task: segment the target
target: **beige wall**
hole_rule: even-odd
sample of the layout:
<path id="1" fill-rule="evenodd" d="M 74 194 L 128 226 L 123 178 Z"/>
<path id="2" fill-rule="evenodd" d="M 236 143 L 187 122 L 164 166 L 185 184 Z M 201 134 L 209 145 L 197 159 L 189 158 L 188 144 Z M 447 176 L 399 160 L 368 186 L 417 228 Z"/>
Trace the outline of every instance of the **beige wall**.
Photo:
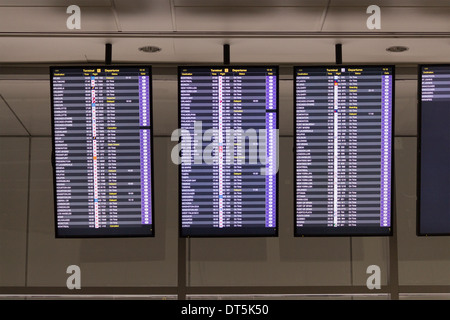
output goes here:
<path id="1" fill-rule="evenodd" d="M 110 239 L 54 239 L 54 225 L 52 171 L 50 160 L 51 137 L 0 137 L 0 288 L 26 287 L 66 287 L 66 267 L 75 263 L 82 269 L 82 287 L 178 287 L 178 168 L 170 161 L 170 153 L 175 143 L 170 140 L 170 133 L 176 126 L 177 87 L 173 80 L 157 82 L 159 90 L 155 91 L 154 103 L 155 131 L 162 135 L 154 138 L 155 199 L 156 238 Z M 187 286 L 365 286 L 367 277 L 366 268 L 373 264 L 380 265 L 383 285 L 390 284 L 389 237 L 377 237 L 293 238 L 293 155 L 292 120 L 289 126 L 281 128 L 280 149 L 279 202 L 279 238 L 187 239 Z M 450 237 L 420 238 L 415 235 L 416 167 L 416 80 L 398 80 L 396 84 L 396 119 L 395 162 L 399 285 L 450 285 Z M 280 118 L 290 119 L 292 112 L 292 82 L 285 80 L 280 84 L 281 98 Z M 165 120 L 158 124 L 158 116 Z"/>

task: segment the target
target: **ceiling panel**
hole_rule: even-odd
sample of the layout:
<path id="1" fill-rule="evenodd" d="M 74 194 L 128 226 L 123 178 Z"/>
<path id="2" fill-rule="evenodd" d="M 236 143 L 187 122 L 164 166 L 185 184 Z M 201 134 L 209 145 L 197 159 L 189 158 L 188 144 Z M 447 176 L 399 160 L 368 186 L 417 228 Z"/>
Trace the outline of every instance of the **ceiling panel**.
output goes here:
<path id="1" fill-rule="evenodd" d="M 379 0 L 375 1 L 371 0 L 357 0 L 359 1 L 351 0 L 330 0 L 330 6 L 340 6 L 355 7 L 355 3 L 357 3 L 357 6 L 367 7 L 371 5 L 377 5 L 381 8 L 390 6 L 397 7 L 419 7 L 442 6 L 450 6 L 450 2 L 447 0 Z"/>
<path id="2" fill-rule="evenodd" d="M 282 31 L 315 31 L 320 30 L 322 16 L 324 11 L 324 7 L 243 7 L 238 10 L 233 7 L 175 7 L 175 13 L 176 27 L 178 31 Z"/>
<path id="3" fill-rule="evenodd" d="M 0 94 L 0 135 L 9 135 L 9 136 L 13 135 L 28 136 L 27 132 L 17 118 L 13 113 L 9 107 L 6 101 L 5 101 Z"/>
<path id="4" fill-rule="evenodd" d="M 230 54 L 232 58 L 238 61 L 256 63 L 294 63 L 328 62 L 334 60 L 334 41 L 329 39 L 275 39 L 269 41 L 268 43 L 267 39 L 236 39 L 230 43 L 234 46 L 230 50 Z"/>
<path id="5" fill-rule="evenodd" d="M 104 61 L 105 56 L 104 51 L 105 43 L 110 42 L 112 45 L 112 61 L 129 62 L 136 62 L 149 64 L 154 63 L 169 62 L 174 61 L 174 48 L 173 39 L 161 38 L 118 38 L 114 39 L 92 38 L 87 39 L 79 39 L 78 44 L 83 53 L 89 61 Z M 156 46 L 162 49 L 160 52 L 150 53 L 146 53 L 139 50 L 140 47 L 147 46 Z"/>
<path id="6" fill-rule="evenodd" d="M 82 38 L 58 37 L 54 38 L 38 37 L 24 37 L 22 38 L 0 38 L 0 46 L 3 48 L 0 51 L 0 61 L 5 62 L 47 62 L 52 64 L 56 64 L 64 62 L 74 62 L 78 63 L 91 62 L 98 62 L 103 63 L 105 58 L 105 43 L 112 43 L 112 60 L 124 62 L 139 62 L 148 63 L 157 62 L 174 61 L 174 50 L 173 39 L 156 38 L 158 39 L 144 38 Z M 155 53 L 145 53 L 138 50 L 140 47 L 151 45 L 160 47 L 163 51 Z"/>
<path id="7" fill-rule="evenodd" d="M 401 39 L 391 38 L 387 39 L 370 37 L 363 39 L 356 38 L 326 39 L 316 38 L 292 39 L 230 39 L 226 42 L 230 44 L 230 59 L 232 63 L 260 63 L 291 64 L 306 63 L 311 64 L 335 62 L 335 44 L 339 42 L 343 44 L 343 61 L 347 63 L 388 63 L 395 64 L 410 63 L 441 62 L 450 61 L 450 43 L 441 39 Z M 175 39 L 175 48 L 177 60 L 181 63 L 223 63 L 223 39 Z M 407 46 L 409 50 L 402 53 L 393 53 L 385 50 L 391 46 Z"/>
<path id="8" fill-rule="evenodd" d="M 114 7 L 117 13 L 119 24 L 119 29 L 123 31 L 173 31 L 172 12 L 170 1 L 165 1 L 155 0 L 151 1 L 139 0 L 114 0 Z"/>
<path id="9" fill-rule="evenodd" d="M 236 50 L 234 40 L 212 39 L 200 39 L 196 38 L 192 39 L 185 39 L 182 38 L 178 39 L 174 39 L 174 48 L 176 57 L 181 64 L 197 63 L 201 62 L 206 63 L 223 63 L 223 43 L 230 43 L 230 55 L 233 63 L 236 61 Z"/>
<path id="10" fill-rule="evenodd" d="M 372 38 L 358 39 L 353 38 L 349 39 L 341 39 L 343 59 L 343 63 L 370 63 L 408 64 L 425 63 L 423 62 L 435 63 L 449 61 L 450 51 L 450 44 L 440 39 L 423 39 L 419 38 L 411 39 L 401 39 L 391 38 L 387 39 L 379 38 Z M 410 50 L 400 53 L 396 53 L 385 51 L 389 46 L 406 46 Z"/>
<path id="11" fill-rule="evenodd" d="M 230 59 L 232 63 L 293 63 L 301 61 L 306 62 L 328 62 L 334 60 L 334 41 L 329 39 L 261 39 L 238 39 L 229 39 L 226 43 L 230 44 Z M 223 45 L 225 41 L 221 39 L 175 39 L 175 50 L 177 55 L 181 61 L 194 62 L 223 63 Z"/>
<path id="12" fill-rule="evenodd" d="M 202 7 L 215 6 L 223 6 L 236 7 L 249 6 L 253 7 L 266 6 L 270 7 L 291 6 L 326 6 L 329 0 L 213 0 L 215 1 L 207 0 L 174 0 L 174 6 L 198 6 Z"/>
<path id="13" fill-rule="evenodd" d="M 32 7 L 47 6 L 47 7 L 51 6 L 56 7 L 56 6 L 63 7 L 67 7 L 71 5 L 77 5 L 81 7 L 86 6 L 111 6 L 111 0 L 75 0 L 77 1 L 69 0 L 0 0 L 0 6 L 28 6 Z"/>
<path id="14" fill-rule="evenodd" d="M 60 61 L 82 61 L 86 59 L 84 53 L 89 42 L 84 39 L 76 38 L 22 38 L 0 38 L 0 47 L 3 47 L 0 51 L 0 61 L 5 62 L 48 62 L 57 63 Z M 99 50 L 104 50 L 99 45 Z"/>
<path id="15" fill-rule="evenodd" d="M 390 32 L 439 32 L 450 31 L 450 7 L 430 7 L 426 8 L 420 7 L 385 7 L 380 10 L 381 24 L 381 29 L 373 31 Z M 323 27 L 323 31 L 369 32 L 372 32 L 367 27 L 367 20 L 371 15 L 366 13 L 366 7 L 330 7 L 327 14 Z"/>
<path id="16" fill-rule="evenodd" d="M 113 46 L 112 61 L 118 63 L 122 62 L 152 64 L 157 63 L 173 63 L 178 64 L 201 63 L 223 63 L 223 43 L 229 43 L 231 47 L 230 52 L 232 63 L 273 63 L 277 64 L 294 63 L 329 63 L 334 61 L 334 45 L 339 42 L 343 44 L 343 61 L 358 63 L 362 62 L 369 63 L 424 63 L 449 61 L 450 51 L 450 43 L 442 39 L 410 38 L 401 39 L 393 38 L 298 38 L 272 38 L 268 39 L 260 38 L 194 38 L 190 39 L 182 38 L 169 39 L 165 38 L 98 38 L 0 38 L 0 61 L 12 63 L 33 62 L 44 62 L 52 64 L 69 63 L 103 63 L 105 56 L 105 43 L 111 42 Z M 143 53 L 137 49 L 147 45 L 155 45 L 162 48 L 162 52 L 152 53 Z M 409 51 L 402 53 L 393 53 L 385 51 L 387 47 L 400 45 L 410 47 Z"/>
<path id="17" fill-rule="evenodd" d="M 71 15 L 66 13 L 66 7 L 2 7 L 0 11 L 0 28 L 1 32 L 75 32 L 79 31 L 83 32 L 90 31 L 117 31 L 116 23 L 113 12 L 110 7 L 84 7 L 80 8 L 81 30 L 69 30 L 66 24 L 68 19 Z"/>

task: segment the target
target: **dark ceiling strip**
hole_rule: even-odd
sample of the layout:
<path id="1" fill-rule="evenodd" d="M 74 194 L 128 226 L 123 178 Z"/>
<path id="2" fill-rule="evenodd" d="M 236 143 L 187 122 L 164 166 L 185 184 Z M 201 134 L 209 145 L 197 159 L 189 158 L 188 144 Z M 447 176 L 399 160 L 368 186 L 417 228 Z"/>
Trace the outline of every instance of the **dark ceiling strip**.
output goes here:
<path id="1" fill-rule="evenodd" d="M 0 32 L 0 37 L 4 38 L 9 37 L 22 37 L 45 38 L 57 37 L 64 38 L 101 38 L 105 37 L 114 38 L 221 38 L 225 37 L 238 38 L 293 38 L 297 39 L 302 38 L 334 38 L 338 37 L 345 38 L 418 38 L 449 38 L 450 32 L 379 32 L 375 31 L 365 32 L 314 32 L 266 31 L 249 32 L 244 31 L 234 32 L 194 31 L 173 31 L 151 32 L 86 32 L 74 31 L 72 32 Z"/>

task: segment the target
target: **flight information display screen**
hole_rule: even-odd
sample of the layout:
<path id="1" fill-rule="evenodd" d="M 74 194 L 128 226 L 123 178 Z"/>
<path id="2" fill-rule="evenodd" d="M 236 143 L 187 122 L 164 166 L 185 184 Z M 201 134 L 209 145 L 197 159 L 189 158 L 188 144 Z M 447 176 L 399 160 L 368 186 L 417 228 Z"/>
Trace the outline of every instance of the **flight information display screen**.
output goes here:
<path id="1" fill-rule="evenodd" d="M 391 223 L 393 132 L 393 110 L 394 68 L 390 66 L 320 66 L 318 67 L 295 67 L 295 108 L 294 112 L 295 132 L 295 236 L 374 235 L 391 235 Z"/>
<path id="2" fill-rule="evenodd" d="M 418 153 L 418 176 L 417 231 L 417 235 L 450 235 L 450 165 L 450 128 L 449 124 L 450 114 L 450 65 L 423 65 L 419 67 L 418 87 L 419 98 Z"/>
<path id="3" fill-rule="evenodd" d="M 55 201 L 55 221 L 56 237 L 112 237 L 153 236 L 152 159 L 152 88 L 150 67 L 113 66 L 89 67 L 50 67 L 52 108 L 54 185 Z"/>
<path id="4" fill-rule="evenodd" d="M 278 67 L 257 67 L 218 66 L 220 67 L 179 67 L 179 109 L 180 139 L 180 235 L 184 237 L 219 236 L 277 236 L 277 183 L 278 73 Z"/>

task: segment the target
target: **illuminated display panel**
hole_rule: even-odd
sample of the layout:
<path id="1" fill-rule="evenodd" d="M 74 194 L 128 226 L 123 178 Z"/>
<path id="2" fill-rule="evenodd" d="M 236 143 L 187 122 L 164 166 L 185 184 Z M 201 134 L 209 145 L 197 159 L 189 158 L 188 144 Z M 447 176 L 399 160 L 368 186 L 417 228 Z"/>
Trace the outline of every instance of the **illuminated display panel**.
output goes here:
<path id="1" fill-rule="evenodd" d="M 278 67 L 257 67 L 218 66 L 220 67 L 179 67 L 179 122 L 181 131 L 180 200 L 180 235 L 184 237 L 221 236 L 277 236 L 277 139 L 278 117 Z"/>
<path id="2" fill-rule="evenodd" d="M 320 236 L 391 235 L 393 130 L 393 114 L 394 68 L 390 66 L 320 66 L 316 67 L 294 67 L 295 108 L 294 112 L 295 136 L 295 236 Z"/>
<path id="3" fill-rule="evenodd" d="M 419 106 L 418 145 L 418 181 L 417 185 L 418 191 L 417 216 L 417 234 L 421 236 L 444 235 L 450 235 L 450 153 L 449 149 L 450 141 L 450 128 L 449 124 L 450 114 L 450 65 L 423 65 L 419 67 L 418 96 Z"/>
<path id="4" fill-rule="evenodd" d="M 50 67 L 51 81 L 54 184 L 55 204 L 55 221 L 56 237 L 111 237 L 154 236 L 153 220 L 152 151 L 152 126 L 151 67 L 130 66 L 122 67 L 109 66 L 93 67 Z"/>

